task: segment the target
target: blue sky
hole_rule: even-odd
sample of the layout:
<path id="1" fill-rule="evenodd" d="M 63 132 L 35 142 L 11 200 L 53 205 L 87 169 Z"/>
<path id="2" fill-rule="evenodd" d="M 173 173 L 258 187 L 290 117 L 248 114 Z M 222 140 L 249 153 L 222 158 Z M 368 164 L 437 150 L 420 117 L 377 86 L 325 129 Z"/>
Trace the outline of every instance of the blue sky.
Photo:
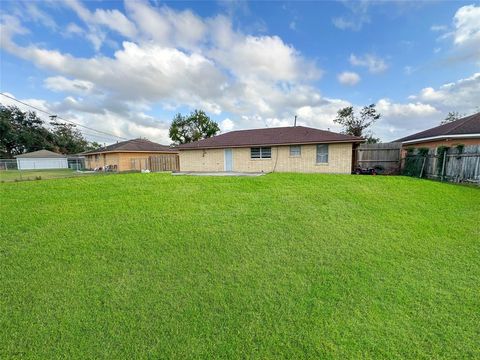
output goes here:
<path id="1" fill-rule="evenodd" d="M 436 125 L 451 110 L 467 115 L 480 109 L 480 3 L 475 1 L 383 2 L 364 1 L 350 2 L 249 2 L 89 1 L 70 0 L 35 2 L 1 2 L 1 91 L 45 110 L 94 128 L 128 138 L 140 136 L 168 144 L 168 125 L 176 112 L 186 113 L 196 108 L 202 108 L 221 125 L 222 130 L 291 125 L 296 114 L 301 125 L 340 130 L 332 121 L 338 109 L 350 105 L 357 107 L 375 103 L 383 116 L 374 127 L 374 134 L 387 141 Z M 115 139 L 87 132 L 89 139 L 109 143 Z M 1 103 L 13 103 L 2 96 Z"/>

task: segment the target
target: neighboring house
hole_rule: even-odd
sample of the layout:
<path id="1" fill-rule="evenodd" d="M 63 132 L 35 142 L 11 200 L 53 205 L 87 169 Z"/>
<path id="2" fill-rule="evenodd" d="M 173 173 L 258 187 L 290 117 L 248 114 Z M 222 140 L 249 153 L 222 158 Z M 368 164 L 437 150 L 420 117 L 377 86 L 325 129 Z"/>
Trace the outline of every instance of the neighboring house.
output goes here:
<path id="1" fill-rule="evenodd" d="M 61 154 L 46 150 L 39 150 L 32 152 L 23 154 L 15 156 L 17 163 L 17 168 L 20 170 L 28 170 L 51 169 L 57 169 L 68 168 L 67 157 Z"/>
<path id="2" fill-rule="evenodd" d="M 401 142 L 403 151 L 404 149 L 412 147 L 419 148 L 423 147 L 428 148 L 435 148 L 441 146 L 447 146 L 451 147 L 460 144 L 467 146 L 470 145 L 480 145 L 480 113 L 479 113 L 445 124 L 396 140 L 395 142 Z"/>
<path id="3" fill-rule="evenodd" d="M 120 142 L 94 150 L 86 152 L 82 154 L 85 158 L 85 167 L 88 169 L 98 169 L 108 167 L 113 170 L 122 171 L 149 169 L 152 157 L 176 161 L 178 155 L 176 150 L 168 146 L 163 145 L 144 139 L 135 139 L 121 142 Z"/>
<path id="4" fill-rule="evenodd" d="M 250 130 L 234 131 L 198 141 L 177 146 L 180 154 L 180 171 L 195 172 L 221 172 L 225 171 L 244 172 L 299 172 L 338 173 L 351 173 L 353 148 L 359 143 L 364 141 L 363 138 L 300 126 L 292 127 L 267 128 Z"/>

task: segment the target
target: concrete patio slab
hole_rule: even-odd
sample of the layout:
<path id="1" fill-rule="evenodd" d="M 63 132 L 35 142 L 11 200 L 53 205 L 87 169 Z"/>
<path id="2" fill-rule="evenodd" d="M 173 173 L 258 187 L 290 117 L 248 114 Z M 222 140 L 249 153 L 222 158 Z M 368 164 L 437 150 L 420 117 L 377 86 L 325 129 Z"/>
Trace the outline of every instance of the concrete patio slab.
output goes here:
<path id="1" fill-rule="evenodd" d="M 253 177 L 265 175 L 265 173 L 254 173 L 232 172 L 172 172 L 172 175 L 177 176 L 230 176 L 238 176 Z"/>

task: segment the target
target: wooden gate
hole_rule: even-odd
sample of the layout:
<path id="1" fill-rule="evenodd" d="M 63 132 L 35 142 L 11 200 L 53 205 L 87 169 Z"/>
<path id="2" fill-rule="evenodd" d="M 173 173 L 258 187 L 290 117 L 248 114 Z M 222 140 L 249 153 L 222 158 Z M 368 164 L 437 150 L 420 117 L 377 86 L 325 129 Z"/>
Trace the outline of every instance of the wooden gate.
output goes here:
<path id="1" fill-rule="evenodd" d="M 384 174 L 398 174 L 400 171 L 400 161 L 401 143 L 379 143 L 375 144 L 362 144 L 356 149 L 357 153 L 355 159 L 356 166 L 362 168 L 368 168 L 381 167 Z"/>
<path id="2" fill-rule="evenodd" d="M 179 171 L 179 156 L 176 154 L 168 154 L 164 155 L 150 156 L 149 159 L 149 167 L 150 171 L 154 172 L 165 171 Z"/>

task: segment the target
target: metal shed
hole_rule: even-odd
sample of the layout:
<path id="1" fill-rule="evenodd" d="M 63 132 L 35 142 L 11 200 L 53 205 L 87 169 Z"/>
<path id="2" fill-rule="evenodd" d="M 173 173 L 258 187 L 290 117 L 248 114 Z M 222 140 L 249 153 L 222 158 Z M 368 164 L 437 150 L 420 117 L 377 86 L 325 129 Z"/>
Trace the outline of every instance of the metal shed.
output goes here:
<path id="1" fill-rule="evenodd" d="M 67 157 L 61 154 L 46 150 L 40 150 L 16 156 L 17 164 L 19 170 L 26 170 L 49 169 L 57 169 L 68 168 L 68 164 Z"/>

